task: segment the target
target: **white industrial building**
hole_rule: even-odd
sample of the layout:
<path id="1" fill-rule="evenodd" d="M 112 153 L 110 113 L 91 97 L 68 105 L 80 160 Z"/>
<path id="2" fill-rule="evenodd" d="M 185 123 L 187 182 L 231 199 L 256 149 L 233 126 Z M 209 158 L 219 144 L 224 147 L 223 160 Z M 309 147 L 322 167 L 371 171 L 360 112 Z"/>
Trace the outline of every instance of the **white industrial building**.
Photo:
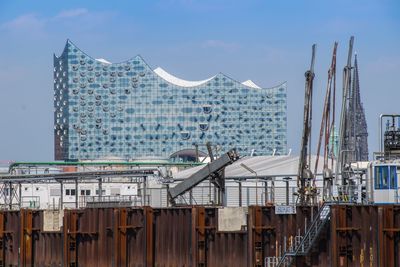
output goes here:
<path id="1" fill-rule="evenodd" d="M 168 194 L 168 187 L 173 187 L 181 181 L 191 176 L 206 165 L 198 166 L 181 170 L 175 167 L 161 167 L 155 166 L 137 167 L 129 167 L 129 170 L 146 170 L 148 174 L 125 177 L 111 177 L 103 176 L 100 183 L 100 179 L 91 179 L 65 180 L 61 184 L 60 180 L 50 180 L 50 182 L 37 182 L 37 180 L 27 183 L 18 184 L 14 183 L 12 191 L 7 187 L 7 183 L 3 184 L 1 204 L 8 204 L 7 197 L 14 194 L 14 198 L 19 198 L 22 207 L 46 209 L 72 208 L 89 206 L 126 205 L 134 206 L 145 205 L 156 207 L 169 207 Z M 296 197 L 293 193 L 297 191 L 298 156 L 263 156 L 243 157 L 225 168 L 226 187 L 225 202 L 227 206 L 264 205 L 268 203 L 283 204 L 296 202 Z M 213 185 L 208 181 L 204 181 L 178 199 L 177 204 L 202 205 L 212 205 L 216 203 L 216 191 Z M 60 173 L 62 168 L 49 168 L 42 167 L 34 169 L 22 168 L 16 171 L 23 175 L 39 174 Z M 318 198 L 322 195 L 322 182 L 321 178 L 323 157 L 320 157 L 317 172 L 316 187 L 321 191 Z M 105 168 L 95 167 L 89 168 L 77 168 L 77 173 L 97 170 Z M 311 156 L 311 170 L 314 169 L 316 156 Z M 128 167 L 118 167 L 118 169 L 128 169 Z"/>

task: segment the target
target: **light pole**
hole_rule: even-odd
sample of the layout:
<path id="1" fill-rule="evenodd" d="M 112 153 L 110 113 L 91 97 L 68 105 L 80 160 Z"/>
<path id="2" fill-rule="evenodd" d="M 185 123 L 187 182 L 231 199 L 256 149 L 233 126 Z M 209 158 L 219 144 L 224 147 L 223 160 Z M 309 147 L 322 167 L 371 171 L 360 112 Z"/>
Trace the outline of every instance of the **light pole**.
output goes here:
<path id="1" fill-rule="evenodd" d="M 288 207 L 289 203 L 289 181 L 293 178 L 289 177 L 284 177 L 283 180 L 285 181 L 286 185 L 286 204 Z"/>
<path id="2" fill-rule="evenodd" d="M 258 176 L 257 172 L 243 163 L 242 163 L 239 165 L 251 173 L 255 174 L 256 178 L 256 205 L 258 205 Z"/>

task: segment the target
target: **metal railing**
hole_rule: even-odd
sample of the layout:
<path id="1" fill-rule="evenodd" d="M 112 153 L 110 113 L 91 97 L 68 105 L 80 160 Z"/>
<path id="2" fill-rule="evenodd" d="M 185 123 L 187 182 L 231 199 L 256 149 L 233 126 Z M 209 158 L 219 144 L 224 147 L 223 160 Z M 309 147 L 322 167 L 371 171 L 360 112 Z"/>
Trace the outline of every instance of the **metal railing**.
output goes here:
<path id="1" fill-rule="evenodd" d="M 144 196 L 134 195 L 118 195 L 114 196 L 79 196 L 79 208 L 90 207 L 122 207 L 141 206 L 145 203 L 149 203 L 150 196 L 146 195 L 146 202 Z"/>
<path id="2" fill-rule="evenodd" d="M 362 202 L 362 198 L 360 190 L 358 185 L 339 185 L 337 186 L 338 196 L 333 198 L 332 200 L 334 201 L 343 202 L 356 203 L 360 203 Z"/>
<path id="3" fill-rule="evenodd" d="M 297 196 L 293 193 L 297 192 L 297 187 L 293 186 L 287 188 L 284 186 L 274 186 L 274 188 L 261 186 L 256 189 L 256 186 L 252 185 L 248 185 L 240 187 L 235 185 L 227 185 L 225 188 L 226 205 L 230 207 L 273 204 L 276 205 L 296 205 Z M 210 186 L 202 184 L 194 188 L 175 200 L 177 204 L 188 205 L 214 205 L 216 197 L 213 184 Z M 167 195 L 167 188 L 163 187 L 164 188 L 147 188 L 147 193 L 151 195 L 148 204 L 155 207 L 166 207 L 168 204 Z M 322 194 L 318 194 L 316 200 L 318 203 L 322 201 Z M 322 187 L 317 187 L 317 192 L 322 192 Z M 288 190 L 290 194 L 286 194 Z"/>
<path id="4" fill-rule="evenodd" d="M 286 248 L 286 243 L 284 247 L 284 252 L 282 256 L 279 260 L 276 265 L 277 267 L 284 266 L 289 266 L 294 258 L 294 257 L 307 255 L 317 239 L 318 239 L 319 235 L 326 223 L 326 222 L 330 220 L 331 211 L 330 202 L 325 202 L 320 208 L 316 216 L 309 227 L 305 226 L 305 231 L 304 236 L 300 236 L 300 230 L 298 234 L 295 238 L 294 242 L 292 242 L 287 251 Z"/>
<path id="5" fill-rule="evenodd" d="M 38 196 L 22 196 L 21 199 L 21 206 L 22 208 L 39 209 L 40 207 L 40 197 Z"/>

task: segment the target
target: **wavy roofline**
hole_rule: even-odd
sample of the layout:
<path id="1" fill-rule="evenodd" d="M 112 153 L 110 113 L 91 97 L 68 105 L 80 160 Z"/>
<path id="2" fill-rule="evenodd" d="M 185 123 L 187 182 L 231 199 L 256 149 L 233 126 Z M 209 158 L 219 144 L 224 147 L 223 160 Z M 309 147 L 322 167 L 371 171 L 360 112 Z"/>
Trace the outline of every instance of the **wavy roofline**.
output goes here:
<path id="1" fill-rule="evenodd" d="M 284 81 L 274 86 L 270 87 L 263 87 L 259 86 L 249 79 L 245 81 L 241 82 L 221 72 L 209 78 L 204 80 L 194 81 L 185 80 L 177 77 L 164 70 L 163 68 L 159 67 L 152 69 L 148 63 L 143 59 L 140 54 L 136 55 L 136 56 L 120 62 L 115 62 L 105 63 L 99 60 L 104 58 L 97 59 L 89 55 L 72 42 L 70 39 L 67 39 L 64 49 L 60 56 L 56 56 L 54 53 L 54 57 L 58 59 L 61 55 L 65 53 L 69 42 L 72 45 L 86 56 L 89 58 L 102 64 L 110 65 L 117 65 L 122 64 L 138 59 L 142 60 L 146 67 L 156 75 L 167 82 L 178 86 L 185 87 L 196 87 L 206 83 L 212 80 L 220 74 L 234 82 L 253 90 L 268 90 L 283 86 L 283 85 L 287 84 L 287 81 Z M 160 75 L 154 70 L 160 69 L 166 73 L 165 76 L 169 76 L 173 79 L 170 80 Z M 178 83 L 187 84 L 198 84 L 196 85 L 185 86 L 170 81 L 175 79 Z M 250 81 L 259 88 L 244 84 Z"/>
<path id="2" fill-rule="evenodd" d="M 153 72 L 160 77 L 165 80 L 173 84 L 183 87 L 194 87 L 199 86 L 208 82 L 216 77 L 218 75 L 215 75 L 209 78 L 202 80 L 195 81 L 191 81 L 179 78 L 174 75 L 173 75 L 162 68 L 158 67 L 154 69 L 153 68 Z"/>

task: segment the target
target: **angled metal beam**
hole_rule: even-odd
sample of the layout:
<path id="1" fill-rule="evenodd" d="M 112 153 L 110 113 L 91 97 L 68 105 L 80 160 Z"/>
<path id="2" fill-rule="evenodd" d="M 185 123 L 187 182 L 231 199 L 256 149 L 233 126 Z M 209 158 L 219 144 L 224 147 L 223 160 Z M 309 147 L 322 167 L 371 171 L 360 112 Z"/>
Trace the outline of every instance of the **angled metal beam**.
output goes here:
<path id="1" fill-rule="evenodd" d="M 175 187 L 169 189 L 169 193 L 172 200 L 179 196 L 183 194 L 197 185 L 201 182 L 212 176 L 223 169 L 228 165 L 238 160 L 239 156 L 235 150 L 231 150 L 214 161 L 209 163 L 204 167 L 197 172 L 191 175 L 191 176 L 175 186 Z"/>

